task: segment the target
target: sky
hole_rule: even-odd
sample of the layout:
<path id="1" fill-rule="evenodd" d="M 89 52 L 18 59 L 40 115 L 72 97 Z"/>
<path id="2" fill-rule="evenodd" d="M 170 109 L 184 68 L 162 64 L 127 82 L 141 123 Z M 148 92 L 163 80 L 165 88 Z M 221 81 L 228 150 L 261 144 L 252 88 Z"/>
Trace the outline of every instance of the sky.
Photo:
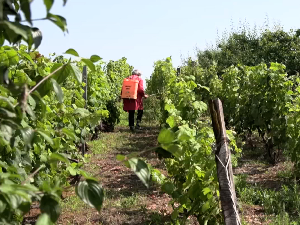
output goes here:
<path id="1" fill-rule="evenodd" d="M 94 54 L 100 55 L 104 61 L 117 60 L 126 56 L 129 64 L 142 71 L 144 78 L 149 78 L 153 70 L 154 62 L 171 56 L 174 67 L 180 66 L 184 58 L 196 56 L 196 49 L 203 50 L 216 43 L 217 37 L 222 35 L 225 31 L 230 31 L 237 28 L 246 22 L 250 28 L 263 26 L 267 23 L 271 28 L 275 24 L 280 24 L 285 30 L 296 29 L 300 28 L 300 0 L 205 0 L 153 0 L 149 1 L 139 0 L 68 0 L 66 6 L 63 7 L 63 0 L 56 0 L 50 13 L 61 15 L 66 18 L 69 32 L 65 34 L 50 21 L 35 21 L 33 25 L 39 27 L 43 34 L 43 40 L 39 50 L 45 56 L 51 53 L 63 54 L 68 48 L 73 48 L 83 57 L 89 57 Z M 32 4 L 32 19 L 45 18 L 46 10 L 42 0 L 34 0 Z"/>

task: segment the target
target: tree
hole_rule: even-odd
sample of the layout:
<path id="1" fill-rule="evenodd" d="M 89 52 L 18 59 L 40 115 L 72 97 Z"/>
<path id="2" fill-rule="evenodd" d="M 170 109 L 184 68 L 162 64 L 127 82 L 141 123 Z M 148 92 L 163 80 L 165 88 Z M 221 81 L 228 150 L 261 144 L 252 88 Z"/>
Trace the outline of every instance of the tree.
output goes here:
<path id="1" fill-rule="evenodd" d="M 204 50 L 206 51 L 198 51 L 197 58 L 198 56 L 198 63 L 204 68 L 210 68 L 215 62 L 217 65 L 217 72 L 220 77 L 226 68 L 240 64 L 248 66 L 254 66 L 263 63 L 267 64 L 269 66 L 271 62 L 275 62 L 285 64 L 288 75 L 294 75 L 300 72 L 300 30 L 287 32 L 280 28 L 273 31 L 265 29 L 259 36 L 256 32 L 251 32 L 244 30 L 234 32 L 230 34 L 228 38 L 224 38 L 218 41 L 215 48 Z"/>

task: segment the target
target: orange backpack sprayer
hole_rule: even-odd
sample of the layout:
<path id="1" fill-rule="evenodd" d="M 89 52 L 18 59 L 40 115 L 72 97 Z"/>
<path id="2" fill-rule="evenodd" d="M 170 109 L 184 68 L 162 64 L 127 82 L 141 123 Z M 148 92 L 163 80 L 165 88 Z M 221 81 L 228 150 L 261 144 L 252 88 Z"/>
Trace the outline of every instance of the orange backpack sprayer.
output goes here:
<path id="1" fill-rule="evenodd" d="M 137 93 L 139 80 L 129 79 L 125 78 L 123 81 L 122 92 L 121 98 L 124 99 L 137 99 Z"/>

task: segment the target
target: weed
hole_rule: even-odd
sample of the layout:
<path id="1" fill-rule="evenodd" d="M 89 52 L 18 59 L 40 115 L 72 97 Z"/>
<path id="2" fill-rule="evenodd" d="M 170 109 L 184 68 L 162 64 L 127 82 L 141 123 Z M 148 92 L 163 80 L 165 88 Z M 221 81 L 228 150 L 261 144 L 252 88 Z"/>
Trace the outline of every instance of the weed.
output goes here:
<path id="1" fill-rule="evenodd" d="M 300 220 L 299 218 L 295 220 L 291 219 L 291 218 L 288 213 L 284 212 L 282 212 L 276 216 L 271 223 L 268 224 L 273 225 L 298 225 L 300 224 Z"/>
<path id="2" fill-rule="evenodd" d="M 150 217 L 151 222 L 148 224 L 151 225 L 149 224 L 153 225 L 158 224 L 162 224 L 162 215 L 156 212 L 155 212 L 151 214 Z"/>
<path id="3" fill-rule="evenodd" d="M 120 204 L 122 208 L 132 208 L 136 205 L 138 201 L 138 196 L 136 195 L 132 195 L 134 196 L 125 197 L 120 200 Z"/>
<path id="4" fill-rule="evenodd" d="M 246 182 L 247 176 L 243 175 L 244 176 L 236 176 L 236 187 L 237 195 L 240 200 L 245 203 L 263 206 L 267 214 L 278 214 L 287 212 L 291 216 L 295 216 L 300 217 L 300 195 L 299 197 L 300 186 L 296 182 L 290 186 L 285 185 L 278 191 L 271 190 L 269 189 L 265 189 L 259 186 L 252 186 Z"/>
<path id="5" fill-rule="evenodd" d="M 74 212 L 78 212 L 82 210 L 87 207 L 85 203 L 79 199 L 79 197 L 75 195 L 73 195 L 64 199 L 61 204 L 62 208 L 67 211 Z"/>
<path id="6" fill-rule="evenodd" d="M 109 133 L 104 135 L 100 134 L 99 139 L 91 142 L 89 142 L 89 146 L 91 147 L 93 154 L 99 155 L 103 155 L 106 154 L 114 149 L 115 149 L 121 146 L 126 145 L 129 141 L 126 133 L 122 133 L 117 132 L 113 133 Z"/>
<path id="7" fill-rule="evenodd" d="M 295 176 L 294 173 L 294 166 L 292 162 L 285 162 L 284 165 L 284 170 L 278 171 L 277 176 L 280 178 L 284 179 L 289 180 Z"/>
<path id="8" fill-rule="evenodd" d="M 122 110 L 122 112 L 120 116 L 120 121 L 118 125 L 119 126 L 124 127 L 128 127 L 128 113 Z"/>
<path id="9" fill-rule="evenodd" d="M 117 207 L 125 209 L 128 208 L 135 208 L 139 207 L 144 210 L 146 210 L 145 201 L 146 203 L 146 197 L 142 195 L 137 193 L 133 193 L 133 194 L 129 196 L 120 194 L 114 191 L 108 190 L 106 190 L 105 197 L 106 195 L 106 200 L 105 205 L 108 207 Z"/>

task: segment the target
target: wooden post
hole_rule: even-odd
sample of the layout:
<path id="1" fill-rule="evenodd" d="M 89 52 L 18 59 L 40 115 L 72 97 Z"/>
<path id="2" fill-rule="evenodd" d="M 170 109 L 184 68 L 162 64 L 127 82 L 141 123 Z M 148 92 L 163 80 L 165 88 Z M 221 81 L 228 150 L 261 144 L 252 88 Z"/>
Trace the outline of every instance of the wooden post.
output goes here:
<path id="1" fill-rule="evenodd" d="M 181 68 L 179 67 L 177 67 L 177 75 L 178 77 L 181 73 Z"/>
<path id="2" fill-rule="evenodd" d="M 87 82 L 88 78 L 87 71 L 87 66 L 85 66 L 83 67 L 82 78 L 82 82 L 84 82 L 86 84 L 83 88 L 84 92 L 83 97 L 85 100 L 85 106 L 86 108 L 87 94 L 87 84 L 88 86 Z"/>
<path id="3" fill-rule="evenodd" d="M 87 83 L 88 77 L 87 71 L 87 67 L 86 64 L 83 68 L 82 77 L 82 81 L 83 83 L 84 81 L 85 85 L 83 88 L 84 92 L 83 97 L 85 100 L 85 108 L 87 104 L 87 93 L 88 81 Z M 81 148 L 82 154 L 84 157 L 86 150 L 86 145 L 85 140 L 82 139 L 82 143 Z"/>
<path id="4" fill-rule="evenodd" d="M 221 204 L 225 222 L 226 225 L 242 225 L 240 220 L 237 208 L 237 203 L 233 175 L 231 160 L 231 155 L 230 150 L 228 147 L 228 140 L 226 132 L 225 124 L 224 120 L 223 109 L 220 99 L 214 99 L 216 100 L 211 100 L 209 104 L 212 121 L 213 129 L 216 140 L 216 144 L 217 148 L 215 153 L 215 157 L 217 168 L 217 173 L 218 177 L 220 194 Z"/>

